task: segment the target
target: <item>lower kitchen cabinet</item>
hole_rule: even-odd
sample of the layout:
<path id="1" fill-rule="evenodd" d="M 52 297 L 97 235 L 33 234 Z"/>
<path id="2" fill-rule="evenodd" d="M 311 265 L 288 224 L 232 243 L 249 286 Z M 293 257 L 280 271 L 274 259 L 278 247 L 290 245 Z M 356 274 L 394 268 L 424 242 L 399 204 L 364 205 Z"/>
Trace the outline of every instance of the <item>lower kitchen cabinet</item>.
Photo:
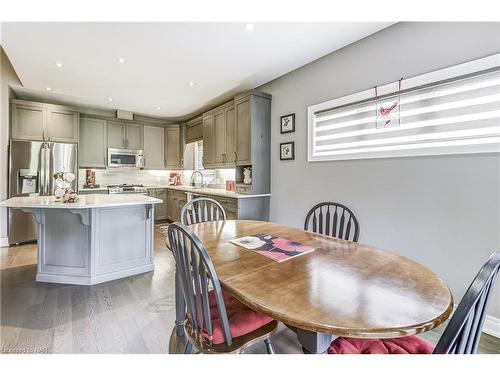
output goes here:
<path id="1" fill-rule="evenodd" d="M 182 208 L 187 202 L 187 196 L 185 191 L 169 189 L 167 194 L 168 208 L 168 219 L 175 222 L 180 221 L 180 212 Z"/>
<path id="2" fill-rule="evenodd" d="M 168 208 L 167 189 L 165 188 L 152 188 L 154 189 L 148 189 L 147 195 L 152 197 L 163 200 L 161 204 L 156 204 L 154 208 L 154 220 L 156 221 L 163 220 L 167 219 Z"/>
<path id="3" fill-rule="evenodd" d="M 270 197 L 257 197 L 233 198 L 216 195 L 212 195 L 194 192 L 190 192 L 194 199 L 202 197 L 210 198 L 220 203 L 226 213 L 227 220 L 269 220 L 269 203 Z M 168 190 L 172 197 L 168 199 L 169 203 L 169 207 L 172 211 L 168 218 L 174 221 L 178 221 L 180 212 L 187 200 L 186 192 L 177 190 Z"/>

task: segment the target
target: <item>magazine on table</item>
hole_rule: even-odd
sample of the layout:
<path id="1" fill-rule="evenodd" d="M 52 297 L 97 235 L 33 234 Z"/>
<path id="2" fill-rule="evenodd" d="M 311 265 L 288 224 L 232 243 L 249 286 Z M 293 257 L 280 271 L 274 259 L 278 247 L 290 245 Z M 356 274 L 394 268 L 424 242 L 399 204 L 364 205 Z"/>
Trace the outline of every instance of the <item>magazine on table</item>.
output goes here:
<path id="1" fill-rule="evenodd" d="M 264 256 L 280 263 L 285 261 L 314 251 L 313 247 L 301 243 L 270 235 L 271 234 L 254 234 L 256 235 L 247 236 L 228 241 L 234 244 L 256 252 Z"/>

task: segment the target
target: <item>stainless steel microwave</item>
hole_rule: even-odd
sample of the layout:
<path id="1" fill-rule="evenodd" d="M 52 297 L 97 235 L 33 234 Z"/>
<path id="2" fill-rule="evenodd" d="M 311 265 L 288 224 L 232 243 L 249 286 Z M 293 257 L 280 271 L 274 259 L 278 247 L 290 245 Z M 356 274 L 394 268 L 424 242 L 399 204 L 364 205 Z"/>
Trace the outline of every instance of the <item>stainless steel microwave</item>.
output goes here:
<path id="1" fill-rule="evenodd" d="M 108 167 L 131 167 L 144 168 L 144 159 L 143 150 L 133 150 L 112 148 L 108 148 Z"/>

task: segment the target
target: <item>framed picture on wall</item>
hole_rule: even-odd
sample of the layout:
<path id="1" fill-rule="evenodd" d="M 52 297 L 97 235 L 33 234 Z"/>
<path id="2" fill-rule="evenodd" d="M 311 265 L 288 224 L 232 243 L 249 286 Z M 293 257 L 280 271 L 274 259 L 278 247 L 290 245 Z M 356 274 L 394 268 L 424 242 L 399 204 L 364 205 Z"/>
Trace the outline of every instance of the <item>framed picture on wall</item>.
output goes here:
<path id="1" fill-rule="evenodd" d="M 293 113 L 294 114 L 290 114 L 283 116 L 280 117 L 280 133 L 283 134 L 288 133 L 295 132 L 295 114 Z"/>
<path id="2" fill-rule="evenodd" d="M 293 142 L 288 142 L 280 143 L 280 160 L 294 160 L 295 156 L 294 146 L 294 142 L 292 141 Z"/>

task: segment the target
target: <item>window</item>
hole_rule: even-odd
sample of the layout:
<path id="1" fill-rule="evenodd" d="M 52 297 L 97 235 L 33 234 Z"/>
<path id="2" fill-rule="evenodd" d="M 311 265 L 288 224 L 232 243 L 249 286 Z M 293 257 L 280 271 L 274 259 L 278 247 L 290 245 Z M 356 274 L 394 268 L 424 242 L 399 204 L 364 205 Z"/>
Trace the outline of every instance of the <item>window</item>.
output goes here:
<path id="1" fill-rule="evenodd" d="M 215 174 L 214 170 L 205 170 L 203 166 L 203 141 L 198 141 L 196 142 L 195 153 L 195 170 L 200 171 L 203 175 L 203 181 L 206 183 L 214 183 L 215 179 Z"/>
<path id="2" fill-rule="evenodd" d="M 374 96 L 374 89 L 308 107 L 308 161 L 316 161 L 445 154 L 500 152 L 500 53 L 486 58 L 444 69 L 402 81 L 402 90 L 398 91 L 398 81 L 378 88 L 378 101 Z M 399 105 L 394 120 L 388 125 L 377 120 L 377 113 L 381 105 L 386 109 L 399 100 Z"/>

